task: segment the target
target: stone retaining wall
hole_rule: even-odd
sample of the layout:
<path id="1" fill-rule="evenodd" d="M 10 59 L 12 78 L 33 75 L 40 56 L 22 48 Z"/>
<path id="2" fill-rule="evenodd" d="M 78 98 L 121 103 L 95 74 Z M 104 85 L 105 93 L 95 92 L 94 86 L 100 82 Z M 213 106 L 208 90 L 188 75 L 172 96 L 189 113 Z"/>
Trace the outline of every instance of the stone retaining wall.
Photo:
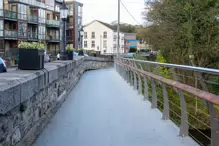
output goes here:
<path id="1" fill-rule="evenodd" d="M 44 70 L 34 71 L 28 71 L 18 70 L 8 73 L 0 74 L 0 146 L 10 146 L 14 145 L 27 146 L 32 144 L 37 137 L 65 100 L 72 89 L 76 85 L 83 73 L 87 70 L 98 69 L 108 67 L 113 65 L 112 59 L 107 59 L 92 57 L 78 57 L 73 61 L 58 61 L 46 64 Z"/>

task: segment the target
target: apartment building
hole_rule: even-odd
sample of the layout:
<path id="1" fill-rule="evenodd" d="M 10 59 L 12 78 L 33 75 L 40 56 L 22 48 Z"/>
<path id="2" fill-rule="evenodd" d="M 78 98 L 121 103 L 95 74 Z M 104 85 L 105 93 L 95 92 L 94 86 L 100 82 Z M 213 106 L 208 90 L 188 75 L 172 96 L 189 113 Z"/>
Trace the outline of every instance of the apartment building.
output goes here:
<path id="1" fill-rule="evenodd" d="M 63 35 L 63 27 L 62 22 L 60 19 L 60 7 L 64 0 L 0 0 L 0 55 L 7 57 L 14 57 L 18 55 L 18 45 L 19 41 L 39 42 L 45 42 L 46 44 L 46 51 L 52 55 L 56 55 L 60 50 L 62 46 Z M 79 21 L 77 20 L 73 21 L 73 25 L 75 25 L 74 23 Z M 70 28 L 72 26 L 66 25 Z M 77 45 L 77 39 L 75 43 Z M 67 30 L 68 32 L 68 27 Z"/>
<path id="2" fill-rule="evenodd" d="M 107 53 L 116 53 L 117 51 L 117 28 L 116 28 L 109 24 L 101 21 L 96 20 L 84 26 L 84 37 L 83 48 L 86 50 L 91 50 L 100 51 L 102 54 Z M 120 53 L 124 53 L 124 33 L 121 32 L 120 35 L 120 46 L 119 51 Z"/>
<path id="3" fill-rule="evenodd" d="M 83 14 L 83 4 L 76 1 L 73 1 L 69 2 L 65 2 L 66 6 L 67 5 L 69 13 L 68 14 L 67 25 L 68 23 L 67 32 L 67 45 L 76 49 L 78 49 L 82 48 L 83 37 L 80 32 L 83 30 L 82 16 Z"/>

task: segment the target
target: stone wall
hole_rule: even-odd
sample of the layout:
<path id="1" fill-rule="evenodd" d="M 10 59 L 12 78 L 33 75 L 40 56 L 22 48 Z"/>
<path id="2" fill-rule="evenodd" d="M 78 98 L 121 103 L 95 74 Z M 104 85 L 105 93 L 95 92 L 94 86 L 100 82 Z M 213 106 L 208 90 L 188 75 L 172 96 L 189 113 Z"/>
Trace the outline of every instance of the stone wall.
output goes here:
<path id="1" fill-rule="evenodd" d="M 113 65 L 112 59 L 88 57 L 78 57 L 73 61 L 58 61 L 46 64 L 44 70 L 34 71 L 28 71 L 18 70 L 8 73 L 0 74 L 0 146 L 10 146 L 15 145 L 26 146 L 31 145 L 38 136 L 49 121 L 59 108 L 63 102 L 67 97 L 69 93 L 79 80 L 82 74 L 87 70 L 97 69 L 102 68 L 108 67 Z"/>

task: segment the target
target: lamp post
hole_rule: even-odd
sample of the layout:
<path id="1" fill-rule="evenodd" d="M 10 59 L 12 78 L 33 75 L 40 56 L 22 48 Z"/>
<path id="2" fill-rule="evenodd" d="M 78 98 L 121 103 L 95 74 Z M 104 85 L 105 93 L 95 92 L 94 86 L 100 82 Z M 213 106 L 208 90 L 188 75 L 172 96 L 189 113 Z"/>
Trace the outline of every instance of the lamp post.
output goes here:
<path id="1" fill-rule="evenodd" d="M 61 19 L 63 22 L 63 48 L 61 48 L 60 59 L 63 60 L 67 60 L 66 47 L 66 22 L 68 14 L 68 9 L 66 5 L 65 6 L 65 1 L 63 1 L 63 3 L 60 8 L 60 15 Z"/>
<path id="2" fill-rule="evenodd" d="M 83 47 L 82 43 L 83 45 L 83 39 L 82 39 L 84 35 L 84 33 L 83 26 L 80 30 L 79 34 L 80 34 L 79 38 L 80 44 L 81 49 Z"/>

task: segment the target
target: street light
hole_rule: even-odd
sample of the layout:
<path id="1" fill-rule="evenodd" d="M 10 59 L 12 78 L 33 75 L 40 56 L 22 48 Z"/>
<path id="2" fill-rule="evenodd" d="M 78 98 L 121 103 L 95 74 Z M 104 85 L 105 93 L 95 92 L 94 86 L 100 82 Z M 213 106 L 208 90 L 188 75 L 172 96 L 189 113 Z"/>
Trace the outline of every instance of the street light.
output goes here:
<path id="1" fill-rule="evenodd" d="M 82 26 L 79 33 L 80 34 L 79 38 L 81 49 L 82 47 L 82 40 L 84 39 L 82 39 L 84 35 L 84 31 Z"/>
<path id="2" fill-rule="evenodd" d="M 66 5 L 65 6 L 65 1 L 63 1 L 63 3 L 60 8 L 60 16 L 63 22 L 64 27 L 63 30 L 63 48 L 61 49 L 60 58 L 62 60 L 67 60 L 66 47 L 66 22 L 68 14 L 68 9 Z"/>

